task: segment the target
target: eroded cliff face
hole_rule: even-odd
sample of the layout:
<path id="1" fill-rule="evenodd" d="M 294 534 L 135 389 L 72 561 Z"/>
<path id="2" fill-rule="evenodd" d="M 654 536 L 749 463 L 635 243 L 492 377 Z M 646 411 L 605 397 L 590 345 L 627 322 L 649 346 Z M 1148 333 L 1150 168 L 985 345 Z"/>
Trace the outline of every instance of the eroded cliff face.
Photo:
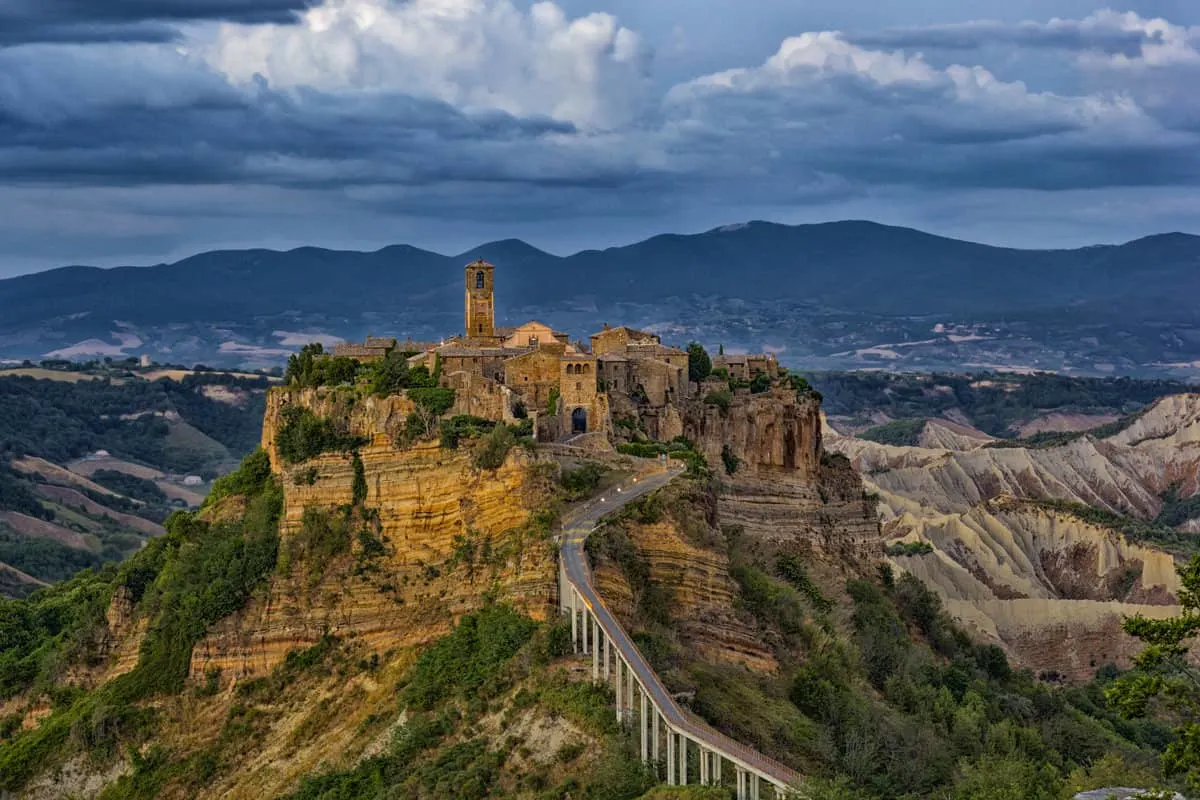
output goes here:
<path id="1" fill-rule="evenodd" d="M 695 442 L 698 450 L 714 465 L 720 465 L 725 447 L 740 461 L 739 471 L 747 473 L 784 471 L 796 479 L 811 481 L 819 476 L 823 448 L 819 401 L 812 395 L 800 396 L 792 390 L 781 388 L 755 395 L 744 389 L 736 391 L 728 409 L 695 401 L 682 409 L 683 434 Z"/>
<path id="2" fill-rule="evenodd" d="M 307 408 L 317 416 L 337 421 L 347 435 L 365 438 L 373 444 L 381 447 L 392 444 L 402 432 L 406 418 L 415 408 L 415 404 L 404 395 L 392 395 L 382 398 L 372 395 L 362 396 L 356 391 L 333 388 L 311 389 L 275 388 L 268 391 L 261 443 L 271 458 L 272 468 L 278 472 L 286 468 L 276 446 L 276 439 L 283 420 L 283 410 L 291 405 Z"/>
<path id="3" fill-rule="evenodd" d="M 1120 630 L 1122 616 L 1137 613 L 1163 618 L 1177 612 L 1175 558 L 1159 549 L 1130 542 L 1111 529 L 1028 501 L 1051 500 L 1079 503 L 1150 520 L 1162 510 L 1162 493 L 1172 485 L 1185 497 L 1195 488 L 1200 462 L 1200 395 L 1180 395 L 1161 399 L 1126 430 L 1105 439 L 1085 437 L 1053 448 L 988 448 L 976 437 L 922 436 L 922 447 L 892 447 L 845 436 L 827 428 L 825 442 L 851 459 L 862 472 L 867 489 L 880 495 L 879 509 L 887 539 L 928 543 L 932 553 L 891 559 L 894 566 L 912 572 L 939 591 L 951 611 L 980 635 L 1002 645 L 1019 664 L 1077 679 L 1089 678 L 1097 666 L 1110 661 L 1126 666 L 1141 645 Z"/>
<path id="4" fill-rule="evenodd" d="M 646 591 L 662 592 L 655 601 L 663 620 L 668 620 L 688 652 L 709 663 L 740 664 L 757 671 L 773 671 L 779 665 L 758 632 L 751 616 L 737 611 L 735 600 L 739 588 L 730 576 L 730 563 L 717 519 L 716 497 L 700 484 L 667 487 L 648 507 L 653 511 L 650 520 L 634 513 L 610 524 L 611 528 L 595 535 L 625 537 L 634 551 L 625 557 L 640 560 L 646 569 L 645 576 L 634 576 L 613 557 L 601 557 L 595 564 L 594 579 L 598 591 L 608 605 L 631 631 L 641 625 Z"/>
<path id="5" fill-rule="evenodd" d="M 872 502 L 864 493 L 861 478 L 845 459 L 830 456 L 824 449 L 819 399 L 810 395 L 800 395 L 785 388 L 759 394 L 740 389 L 726 412 L 717 406 L 697 403 L 684 410 L 684 431 L 705 456 L 724 487 L 718 498 L 721 523 L 740 526 L 753 538 L 812 552 L 816 556 L 855 567 L 874 561 L 882 555 L 879 529 Z M 725 464 L 726 446 L 738 463 L 731 473 Z"/>
<path id="6" fill-rule="evenodd" d="M 325 633 L 354 639 L 379 652 L 424 643 L 444 634 L 458 617 L 480 607 L 486 595 L 510 604 L 541 620 L 553 611 L 556 594 L 556 557 L 546 520 L 534 520 L 549 500 L 555 468 L 514 447 L 499 470 L 477 470 L 468 447 L 448 451 L 429 441 L 398 449 L 392 438 L 412 407 L 405 398 L 360 398 L 350 405 L 342 393 L 272 391 L 262 437 L 282 482 L 284 495 L 279 568 L 266 589 L 243 610 L 217 624 L 194 649 L 191 668 L 194 677 L 219 669 L 224 680 L 265 674 L 294 648 L 310 646 Z M 297 402 L 328 418 L 339 413 L 351 432 L 370 441 L 354 454 L 329 453 L 297 465 L 284 464 L 274 445 L 283 406 Z M 367 489 L 360 503 L 355 500 L 356 457 Z M 315 544 L 319 539 L 343 542 L 343 546 Z"/>

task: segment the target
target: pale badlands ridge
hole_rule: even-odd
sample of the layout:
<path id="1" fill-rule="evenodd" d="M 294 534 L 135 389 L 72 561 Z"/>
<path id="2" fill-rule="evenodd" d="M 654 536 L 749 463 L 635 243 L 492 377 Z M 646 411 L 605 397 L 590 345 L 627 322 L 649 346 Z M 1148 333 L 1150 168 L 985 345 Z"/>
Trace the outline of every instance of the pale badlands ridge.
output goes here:
<path id="1" fill-rule="evenodd" d="M 922 556 L 890 558 L 893 567 L 914 573 L 939 591 L 950 611 L 978 633 L 1002 645 L 1022 664 L 1083 679 L 1105 661 L 1126 662 L 1138 645 L 1119 630 L 1122 616 L 1138 613 L 1158 617 L 1177 613 L 1175 559 L 1158 549 L 1129 542 L 1110 529 L 1084 522 L 1069 514 L 1036 507 L 1020 501 L 1054 499 L 1081 503 L 1151 520 L 1162 510 L 1161 493 L 1175 483 L 1185 497 L 1197 491 L 1200 474 L 1200 394 L 1164 397 L 1126 430 L 1105 439 L 1083 438 L 1052 448 L 986 448 L 991 437 L 956 422 L 937 420 L 928 423 L 916 447 L 893 447 L 841 435 L 825 423 L 826 448 L 847 455 L 863 474 L 866 488 L 880 496 L 879 512 L 890 541 L 928 541 L 934 551 Z M 1200 531 L 1200 519 L 1181 526 L 1184 531 Z"/>

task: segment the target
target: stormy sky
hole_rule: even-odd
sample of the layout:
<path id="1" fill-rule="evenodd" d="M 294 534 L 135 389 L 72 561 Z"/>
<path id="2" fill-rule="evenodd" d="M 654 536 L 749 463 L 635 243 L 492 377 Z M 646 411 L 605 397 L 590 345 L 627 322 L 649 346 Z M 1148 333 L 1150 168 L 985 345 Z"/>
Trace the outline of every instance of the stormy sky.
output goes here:
<path id="1" fill-rule="evenodd" d="M 1200 233 L 1200 6 L 1192 0 L 1129 0 L 1114 9 L 1074 0 L 583 0 L 7 0 L 0 5 L 0 277 L 72 263 L 151 264 L 218 247 L 321 245 L 365 250 L 401 241 L 453 253 L 492 238 L 519 237 L 555 253 L 625 243 L 663 231 L 690 232 L 750 219 L 804 222 L 860 217 L 1010 246 L 1066 246 L 1117 241 L 1171 229 Z"/>

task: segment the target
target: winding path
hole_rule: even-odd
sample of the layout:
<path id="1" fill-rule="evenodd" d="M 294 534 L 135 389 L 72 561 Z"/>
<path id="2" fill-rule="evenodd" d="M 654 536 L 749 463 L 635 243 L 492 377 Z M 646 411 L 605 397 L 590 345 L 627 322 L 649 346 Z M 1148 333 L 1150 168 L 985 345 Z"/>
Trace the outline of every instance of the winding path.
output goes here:
<path id="1" fill-rule="evenodd" d="M 668 783 L 683 784 L 688 781 L 687 756 L 689 743 L 696 745 L 700 761 L 699 777 L 702 784 L 721 783 L 722 759 L 734 765 L 738 800 L 759 800 L 760 781 L 773 786 L 777 798 L 800 787 L 800 774 L 717 731 L 695 715 L 681 709 L 594 588 L 584 544 L 602 518 L 669 483 L 684 471 L 673 467 L 659 473 L 637 477 L 617 488 L 608 490 L 604 497 L 585 506 L 565 522 L 560 547 L 560 594 L 562 610 L 571 617 L 575 650 L 593 654 L 593 678 L 608 678 L 613 648 L 617 651 L 615 670 L 617 715 L 622 722 L 633 722 L 635 685 L 640 692 L 641 712 L 636 721 L 640 730 L 643 760 L 659 762 L 660 719 L 666 730 Z M 656 713 L 651 719 L 647 712 L 649 704 Z M 622 692 L 622 665 L 625 669 L 625 686 Z"/>

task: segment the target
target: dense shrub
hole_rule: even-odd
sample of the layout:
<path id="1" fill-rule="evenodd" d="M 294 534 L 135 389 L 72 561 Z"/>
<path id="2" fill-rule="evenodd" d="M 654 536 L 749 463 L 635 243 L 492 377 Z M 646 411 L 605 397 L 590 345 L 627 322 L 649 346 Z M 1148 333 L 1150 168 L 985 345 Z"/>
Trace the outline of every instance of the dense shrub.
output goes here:
<path id="1" fill-rule="evenodd" d="M 272 479 L 269 456 L 265 450 L 258 448 L 243 459 L 238 469 L 216 480 L 204 502 L 204 506 L 209 506 L 230 495 L 255 495 L 261 493 Z"/>
<path id="2" fill-rule="evenodd" d="M 692 342 L 687 346 L 688 360 L 688 368 L 689 382 L 702 382 L 712 373 L 712 360 L 703 346 L 696 342 Z"/>
<path id="3" fill-rule="evenodd" d="M 929 542 L 919 541 L 914 542 L 899 542 L 891 544 L 886 547 L 886 554 L 893 557 L 909 557 L 925 555 L 933 552 L 933 547 Z"/>
<path id="4" fill-rule="evenodd" d="M 481 693 L 491 695 L 503 688 L 501 672 L 505 663 L 530 640 L 537 626 L 532 620 L 503 605 L 489 605 L 477 612 L 463 617 L 450 635 L 423 651 L 411 671 L 401 694 L 403 701 L 415 709 L 428 710 L 445 698 L 452 696 L 471 697 Z"/>
<path id="5" fill-rule="evenodd" d="M 727 412 L 732 400 L 732 395 L 730 391 L 724 390 L 716 390 L 708 393 L 703 399 L 704 404 L 717 406 L 723 412 Z"/>
<path id="6" fill-rule="evenodd" d="M 406 394 L 414 403 L 428 410 L 436 416 L 442 415 L 452 407 L 455 401 L 455 390 L 447 388 L 433 387 L 408 388 Z"/>
<path id="7" fill-rule="evenodd" d="M 473 456 L 473 462 L 477 469 L 494 470 L 502 466 L 508 453 L 516 443 L 516 438 L 510 428 L 503 424 L 498 424 L 490 431 L 482 436 L 475 445 Z"/>
<path id="8" fill-rule="evenodd" d="M 617 445 L 617 451 L 622 454 L 643 458 L 655 458 L 668 452 L 668 447 L 658 442 L 630 442 Z"/>
<path id="9" fill-rule="evenodd" d="M 457 415 L 447 420 L 442 422 L 440 426 L 440 443 L 442 447 L 449 449 L 456 449 L 461 439 L 479 437 L 490 431 L 496 426 L 495 422 L 482 418 L 470 415 Z"/>
<path id="10" fill-rule="evenodd" d="M 588 496 L 596 490 L 601 480 L 609 470 L 604 466 L 594 462 L 588 462 L 575 469 L 563 469 L 560 478 L 560 483 L 568 500 L 576 500 Z"/>
<path id="11" fill-rule="evenodd" d="M 900 446 L 916 446 L 919 442 L 919 438 L 928 420 L 919 417 L 918 419 L 910 419 L 896 420 L 872 428 L 859 434 L 859 438 L 887 445 Z"/>
<path id="12" fill-rule="evenodd" d="M 725 471 L 727 475 L 732 475 L 736 472 L 740 465 L 741 461 L 733 452 L 729 445 L 725 444 L 722 449 L 721 456 Z"/>
<path id="13" fill-rule="evenodd" d="M 319 417 L 307 408 L 293 405 L 285 408 L 281 414 L 283 422 L 277 434 L 276 443 L 281 457 L 288 463 L 300 463 L 327 452 L 347 452 L 364 443 L 360 437 L 354 437 L 339 429 L 333 420 Z"/>

